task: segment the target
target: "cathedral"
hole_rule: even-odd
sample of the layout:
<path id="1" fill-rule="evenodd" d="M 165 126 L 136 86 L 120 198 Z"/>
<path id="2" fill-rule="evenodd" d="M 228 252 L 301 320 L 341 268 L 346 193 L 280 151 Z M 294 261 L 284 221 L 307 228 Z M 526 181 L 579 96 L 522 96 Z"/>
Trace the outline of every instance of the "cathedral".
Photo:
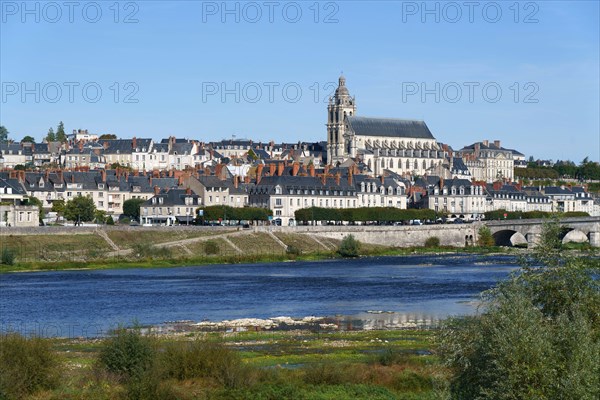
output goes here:
<path id="1" fill-rule="evenodd" d="M 382 175 L 386 169 L 402 175 L 424 175 L 435 171 L 441 168 L 446 155 L 426 125 L 424 121 L 397 119 L 361 117 L 356 115 L 356 105 L 355 98 L 351 96 L 346 86 L 345 77 L 341 76 L 334 96 L 329 99 L 327 125 L 327 146 L 328 162 L 334 165 L 342 163 L 350 158 L 363 163 L 376 175 Z"/>

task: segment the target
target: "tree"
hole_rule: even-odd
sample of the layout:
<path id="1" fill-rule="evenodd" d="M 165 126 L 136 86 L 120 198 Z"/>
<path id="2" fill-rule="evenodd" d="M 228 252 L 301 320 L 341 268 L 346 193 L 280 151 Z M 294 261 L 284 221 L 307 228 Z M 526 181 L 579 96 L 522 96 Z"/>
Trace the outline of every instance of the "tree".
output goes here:
<path id="1" fill-rule="evenodd" d="M 29 135 L 26 135 L 21 141 L 21 143 L 27 143 L 25 142 L 31 143 L 35 143 L 35 138 Z"/>
<path id="2" fill-rule="evenodd" d="M 8 141 L 8 136 L 9 132 L 5 126 L 0 126 L 0 143 L 3 143 Z"/>
<path id="3" fill-rule="evenodd" d="M 123 214 L 127 216 L 131 219 L 136 219 L 139 223 L 140 211 L 140 206 L 146 201 L 143 199 L 131 198 L 133 199 L 126 200 L 123 204 Z"/>
<path id="4" fill-rule="evenodd" d="M 540 242 L 532 255 L 535 263 L 524 263 L 521 270 L 482 295 L 484 313 L 471 317 L 452 319 L 442 329 L 439 341 L 440 354 L 453 373 L 450 386 L 451 398 L 464 400 L 488 398 L 501 399 L 600 399 L 600 297 L 600 282 L 597 278 L 600 268 L 596 260 L 585 257 L 573 258 L 558 250 L 556 235 L 561 224 L 554 220 L 544 223 Z"/>
<path id="5" fill-rule="evenodd" d="M 67 138 L 64 129 L 64 125 L 62 121 L 60 121 L 56 132 L 56 141 L 62 142 L 66 142 L 67 140 Z"/>
<path id="6" fill-rule="evenodd" d="M 117 136 L 114 134 L 103 134 L 99 136 L 99 140 L 104 140 L 117 139 Z"/>
<path id="7" fill-rule="evenodd" d="M 339 254 L 343 257 L 358 257 L 359 254 L 360 242 L 355 239 L 353 235 L 346 235 L 343 239 L 338 250 L 338 254 Z"/>
<path id="8" fill-rule="evenodd" d="M 97 224 L 102 224 L 106 223 L 107 217 L 107 215 L 105 211 L 101 210 L 96 210 L 94 213 L 94 219 Z"/>
<path id="9" fill-rule="evenodd" d="M 94 220 L 96 208 L 93 201 L 93 199 L 89 196 L 84 197 L 80 195 L 68 201 L 65 206 L 64 215 L 65 218 L 70 221 L 74 221 L 76 225 L 81 224 L 81 222 L 88 222 Z"/>
<path id="10" fill-rule="evenodd" d="M 483 225 L 484 226 L 481 226 L 478 232 L 478 245 L 482 247 L 488 247 L 493 246 L 495 245 L 495 241 L 490 230 L 487 226 Z"/>
<path id="11" fill-rule="evenodd" d="M 56 136 L 52 127 L 50 127 L 47 134 L 45 138 L 46 142 L 55 142 L 56 140 Z"/>
<path id="12" fill-rule="evenodd" d="M 56 213 L 57 217 L 56 222 L 58 223 L 60 216 L 63 215 L 65 208 L 65 203 L 64 199 L 60 199 L 53 201 L 51 211 Z"/>

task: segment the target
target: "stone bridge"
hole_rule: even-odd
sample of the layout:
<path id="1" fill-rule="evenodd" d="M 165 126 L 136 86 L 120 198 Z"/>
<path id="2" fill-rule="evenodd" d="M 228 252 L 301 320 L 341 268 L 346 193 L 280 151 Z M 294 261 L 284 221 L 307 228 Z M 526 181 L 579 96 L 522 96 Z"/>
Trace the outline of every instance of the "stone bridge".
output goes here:
<path id="1" fill-rule="evenodd" d="M 512 220 L 486 221 L 485 223 L 490 229 L 498 245 L 507 246 L 522 245 L 526 244 L 530 248 L 535 246 L 539 241 L 544 219 L 523 219 L 521 220 Z M 575 217 L 561 219 L 560 223 L 563 228 L 563 243 L 572 242 L 589 242 L 592 247 L 600 247 L 600 217 Z"/>
<path id="2" fill-rule="evenodd" d="M 473 245 L 477 239 L 477 234 L 480 224 L 450 224 L 448 225 L 392 226 L 377 225 L 357 226 L 351 225 L 329 226 L 300 226 L 292 227 L 280 226 L 256 227 L 255 231 L 265 231 L 303 234 L 311 236 L 324 237 L 341 240 L 346 236 L 351 234 L 360 242 L 379 245 L 401 247 L 423 246 L 428 238 L 433 237 L 439 238 L 441 246 L 463 247 Z"/>

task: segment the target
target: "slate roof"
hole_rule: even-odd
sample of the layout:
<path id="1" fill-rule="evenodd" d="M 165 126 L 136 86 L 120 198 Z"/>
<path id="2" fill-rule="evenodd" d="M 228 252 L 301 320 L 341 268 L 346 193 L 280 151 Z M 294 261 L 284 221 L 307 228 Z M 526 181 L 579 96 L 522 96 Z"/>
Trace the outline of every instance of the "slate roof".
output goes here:
<path id="1" fill-rule="evenodd" d="M 25 195 L 27 195 L 27 193 L 24 189 L 22 184 L 20 183 L 18 179 L 10 178 L 0 178 L 0 196 L 3 191 L 5 191 L 3 189 L 7 187 L 11 188 L 12 190 L 12 194 Z"/>
<path id="2" fill-rule="evenodd" d="M 163 190 L 157 195 L 143 203 L 142 206 L 148 207 L 151 206 L 169 207 L 176 206 L 198 206 L 199 202 L 198 201 L 199 196 L 192 191 L 191 194 L 186 194 L 186 189 L 169 189 L 167 190 Z M 185 205 L 185 197 L 191 197 L 194 199 L 192 205 Z M 152 198 L 163 198 L 163 203 L 161 204 L 152 202 Z"/>
<path id="3" fill-rule="evenodd" d="M 465 175 L 471 175 L 469 170 L 467 166 L 464 163 L 463 159 L 458 157 L 453 157 L 452 162 L 452 172 L 457 171 L 462 174 Z"/>
<path id="4" fill-rule="evenodd" d="M 328 178 L 324 185 L 320 177 L 302 176 L 285 176 L 267 176 L 261 178 L 260 183 L 250 190 L 251 193 L 260 194 L 260 193 L 271 194 L 275 193 L 275 186 L 279 185 L 282 189 L 282 194 L 289 194 L 291 190 L 313 190 L 331 190 L 329 191 L 340 190 L 354 192 L 355 190 L 355 186 L 349 184 L 347 179 L 340 179 L 340 185 L 337 185 L 335 178 Z"/>
<path id="5" fill-rule="evenodd" d="M 407 138 L 434 139 L 434 137 L 427 126 L 424 121 L 414 120 L 393 119 L 381 118 L 376 118 L 353 116 L 348 116 L 347 120 L 350 126 L 350 129 L 358 135 L 369 136 L 381 136 Z"/>

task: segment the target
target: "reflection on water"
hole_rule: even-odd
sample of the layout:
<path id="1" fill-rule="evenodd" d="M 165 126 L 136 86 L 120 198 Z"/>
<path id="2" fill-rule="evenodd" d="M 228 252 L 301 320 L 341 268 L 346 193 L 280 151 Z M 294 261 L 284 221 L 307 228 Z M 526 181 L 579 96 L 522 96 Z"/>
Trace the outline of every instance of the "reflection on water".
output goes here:
<path id="1" fill-rule="evenodd" d="M 507 256 L 446 255 L 363 258 L 359 259 L 249 265 L 220 265 L 174 268 L 19 273 L 0 275 L 0 329 L 4 331 L 11 329 L 46 336 L 104 336 L 108 330 L 135 320 L 143 325 L 162 325 L 166 321 L 217 321 L 253 318 L 265 319 L 282 316 L 301 317 L 311 315 L 325 317 L 341 329 L 387 329 L 417 326 L 434 326 L 449 315 L 471 314 L 475 312 L 479 293 L 491 287 L 515 269 L 515 259 Z"/>

